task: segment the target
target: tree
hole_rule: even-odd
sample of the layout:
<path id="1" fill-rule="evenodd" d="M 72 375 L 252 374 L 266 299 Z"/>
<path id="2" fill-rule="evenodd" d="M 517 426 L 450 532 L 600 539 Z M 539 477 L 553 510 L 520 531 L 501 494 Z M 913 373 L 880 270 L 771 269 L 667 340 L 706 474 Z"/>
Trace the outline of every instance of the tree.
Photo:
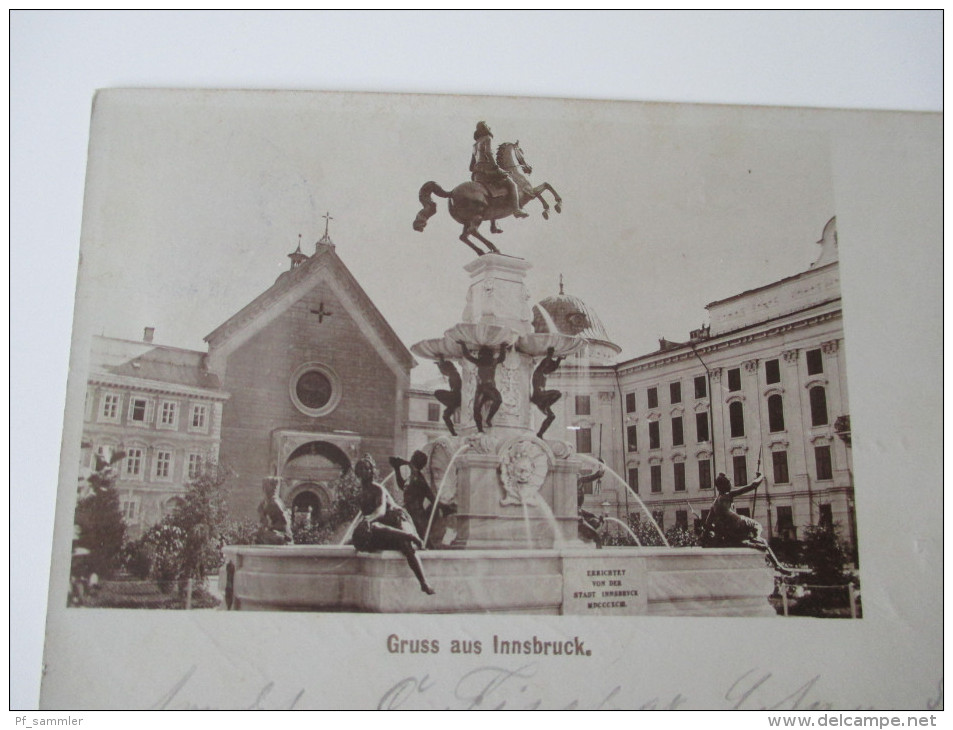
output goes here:
<path id="1" fill-rule="evenodd" d="M 88 493 L 77 502 L 74 520 L 79 533 L 75 546 L 90 551 L 86 557 L 87 571 L 109 579 L 119 566 L 126 530 L 118 493 L 114 486 L 118 475 L 115 465 L 125 457 L 125 452 L 118 450 L 106 458 L 94 454 L 95 470 L 87 479 Z"/>
<path id="2" fill-rule="evenodd" d="M 170 526 L 181 530 L 183 543 L 179 568 L 177 577 L 181 579 L 193 578 L 203 582 L 207 576 L 219 568 L 223 561 L 222 545 L 228 525 L 227 492 L 228 472 L 215 463 L 206 463 L 197 477 L 188 484 L 182 502 L 167 519 Z"/>
<path id="3" fill-rule="evenodd" d="M 851 574 L 844 569 L 849 561 L 850 551 L 845 542 L 839 538 L 836 532 L 832 527 L 813 525 L 805 528 L 802 546 L 802 558 L 806 566 L 811 569 L 810 579 L 812 583 L 826 586 L 845 585 L 851 581 Z"/>

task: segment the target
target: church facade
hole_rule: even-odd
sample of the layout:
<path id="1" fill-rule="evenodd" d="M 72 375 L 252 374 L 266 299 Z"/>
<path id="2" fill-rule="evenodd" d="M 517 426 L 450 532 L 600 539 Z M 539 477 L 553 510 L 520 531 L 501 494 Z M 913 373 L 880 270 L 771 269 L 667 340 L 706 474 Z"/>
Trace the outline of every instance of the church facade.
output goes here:
<path id="1" fill-rule="evenodd" d="M 125 452 L 117 482 L 129 531 L 134 537 L 169 513 L 208 459 L 222 464 L 230 474 L 229 511 L 235 519 L 255 519 L 264 476 L 282 477 L 282 498 L 298 513 L 317 523 L 331 506 L 334 495 L 330 485 L 366 451 L 384 466 L 389 455 L 405 453 L 410 370 L 416 362 L 338 256 L 326 234 L 310 256 L 299 249 L 290 255 L 291 265 L 268 289 L 207 335 L 208 352 L 189 351 L 154 344 L 151 329 L 141 343 L 101 337 L 94 338 L 83 439 L 83 478 L 93 466 L 96 452 L 107 458 L 120 449 Z"/>
<path id="2" fill-rule="evenodd" d="M 218 378 L 230 396 L 222 415 L 221 460 L 235 473 L 230 508 L 235 515 L 252 516 L 261 497 L 260 487 L 263 476 L 279 476 L 282 480 L 282 498 L 296 512 L 304 512 L 317 522 L 330 507 L 334 496 L 328 485 L 367 451 L 383 466 L 388 456 L 404 452 L 410 370 L 416 362 L 335 252 L 335 246 L 326 235 L 310 257 L 299 250 L 290 255 L 292 268 L 280 275 L 272 286 L 204 338 L 208 344 L 208 370 Z"/>

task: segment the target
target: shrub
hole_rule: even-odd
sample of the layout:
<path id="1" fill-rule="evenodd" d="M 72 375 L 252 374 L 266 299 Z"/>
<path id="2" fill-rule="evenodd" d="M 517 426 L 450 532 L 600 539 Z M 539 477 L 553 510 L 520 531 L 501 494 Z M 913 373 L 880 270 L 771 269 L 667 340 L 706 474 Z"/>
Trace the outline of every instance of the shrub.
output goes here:
<path id="1" fill-rule="evenodd" d="M 121 510 L 119 496 L 114 487 L 118 474 L 113 466 L 124 457 L 123 451 L 116 451 L 107 462 L 96 454 L 96 470 L 88 478 L 89 493 L 77 502 L 74 520 L 79 532 L 75 546 L 89 550 L 89 554 L 83 559 L 84 570 L 104 578 L 111 577 L 119 566 L 125 535 L 125 524 Z"/>
<path id="2" fill-rule="evenodd" d="M 815 584 L 828 586 L 845 585 L 851 581 L 851 574 L 844 569 L 849 560 L 850 550 L 846 543 L 838 537 L 836 529 L 820 526 L 809 526 L 804 531 L 804 538 L 802 544 L 802 557 L 805 565 L 811 569 L 810 581 Z"/>
<path id="3" fill-rule="evenodd" d="M 247 518 L 242 520 L 231 520 L 227 522 L 223 535 L 223 541 L 225 545 L 251 545 L 256 543 L 256 536 L 258 529 L 257 521 Z"/>

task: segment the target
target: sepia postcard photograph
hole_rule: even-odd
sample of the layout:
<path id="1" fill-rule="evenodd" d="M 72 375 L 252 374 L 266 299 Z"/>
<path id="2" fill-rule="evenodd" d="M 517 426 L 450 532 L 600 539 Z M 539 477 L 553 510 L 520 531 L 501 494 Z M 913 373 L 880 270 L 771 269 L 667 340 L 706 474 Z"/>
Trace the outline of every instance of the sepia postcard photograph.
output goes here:
<path id="1" fill-rule="evenodd" d="M 942 706 L 942 445 L 939 440 L 942 122 L 939 114 L 522 97 L 219 89 L 105 88 L 93 98 L 49 588 L 41 709 L 928 709 Z"/>
<path id="2" fill-rule="evenodd" d="M 157 610 L 207 611 L 213 623 L 231 611 L 613 618 L 642 627 L 653 617 L 864 620 L 864 495 L 854 466 L 850 377 L 850 307 L 843 305 L 838 221 L 830 134 L 847 114 L 760 109 L 550 100 L 234 91 L 104 90 L 94 100 L 71 374 L 60 507 L 73 521 L 51 588 L 51 601 L 106 620 L 111 609 L 133 624 Z M 593 649 L 553 617 L 550 631 L 502 628 L 451 637 L 393 630 L 384 641 L 387 654 L 589 658 Z"/>

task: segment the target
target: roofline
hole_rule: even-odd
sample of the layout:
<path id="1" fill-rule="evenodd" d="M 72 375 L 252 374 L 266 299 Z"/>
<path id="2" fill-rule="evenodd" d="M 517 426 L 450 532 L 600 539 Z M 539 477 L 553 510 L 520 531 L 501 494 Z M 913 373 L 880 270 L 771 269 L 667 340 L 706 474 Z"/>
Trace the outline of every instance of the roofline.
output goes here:
<path id="1" fill-rule="evenodd" d="M 707 310 L 714 306 L 742 298 L 748 295 L 760 292 L 774 287 L 784 283 L 796 280 L 810 274 L 821 271 L 827 268 L 835 266 L 839 264 L 839 260 L 836 260 L 819 267 L 806 270 L 794 275 L 780 279 L 765 285 L 744 291 L 729 297 L 711 302 L 704 307 Z"/>
<path id="2" fill-rule="evenodd" d="M 124 338 L 120 338 L 101 335 L 92 335 L 93 339 L 105 340 L 162 349 L 193 354 L 204 357 L 208 354 L 203 351 L 196 350 L 151 342 L 147 342 L 142 340 L 131 340 Z"/>
<path id="3" fill-rule="evenodd" d="M 411 369 L 417 365 L 417 361 L 343 261 L 337 254 L 333 244 L 321 244 L 315 254 L 295 272 L 305 268 L 314 268 L 326 257 L 337 265 L 343 273 L 347 285 L 352 286 L 367 305 L 369 312 L 382 326 L 383 338 L 391 341 L 392 346 L 396 346 L 396 354 L 399 360 L 404 360 L 407 367 Z M 216 336 L 233 322 L 241 319 L 257 307 L 273 290 L 279 282 L 276 280 L 250 302 L 228 318 L 202 339 L 209 345 Z M 295 286 L 296 282 L 287 287 Z M 307 278 L 302 274 L 300 278 Z"/>
<path id="4" fill-rule="evenodd" d="M 803 314 L 841 300 L 840 296 L 810 306 L 728 331 L 703 339 L 683 343 L 677 346 L 664 350 L 658 350 L 623 361 L 611 366 L 619 370 L 641 363 L 655 357 L 672 355 L 686 351 L 700 350 L 726 338 L 737 337 L 740 333 L 767 325 L 792 316 Z"/>
<path id="5" fill-rule="evenodd" d="M 87 383 L 119 387 L 137 388 L 143 390 L 174 393 L 224 401 L 230 398 L 231 394 L 221 388 L 211 388 L 180 383 L 143 378 L 132 375 L 124 375 L 112 373 L 104 373 L 100 371 L 92 371 L 87 378 Z"/>

